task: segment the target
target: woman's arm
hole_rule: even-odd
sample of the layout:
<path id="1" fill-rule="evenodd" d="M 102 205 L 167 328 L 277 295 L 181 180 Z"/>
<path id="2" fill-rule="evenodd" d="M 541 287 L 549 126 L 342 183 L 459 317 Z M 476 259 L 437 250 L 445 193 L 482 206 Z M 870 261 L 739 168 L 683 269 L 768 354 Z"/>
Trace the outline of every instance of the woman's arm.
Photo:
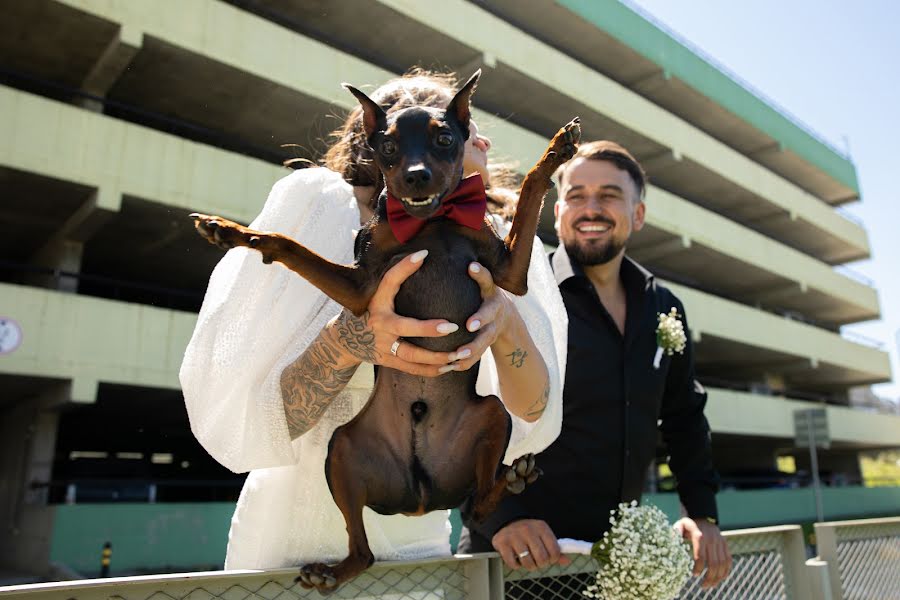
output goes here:
<path id="1" fill-rule="evenodd" d="M 479 284 L 484 302 L 477 312 L 466 321 L 467 330 L 480 332 L 474 341 L 458 349 L 458 354 L 470 350 L 470 355 L 456 362 L 457 370 L 466 370 L 477 362 L 486 349 L 490 347 L 496 364 L 500 395 L 509 412 L 528 422 L 537 421 L 544 412 L 550 393 L 550 381 L 546 364 L 541 353 L 535 344 L 524 321 L 507 293 L 494 284 L 491 274 L 480 263 L 472 263 L 469 268 L 470 276 Z"/>

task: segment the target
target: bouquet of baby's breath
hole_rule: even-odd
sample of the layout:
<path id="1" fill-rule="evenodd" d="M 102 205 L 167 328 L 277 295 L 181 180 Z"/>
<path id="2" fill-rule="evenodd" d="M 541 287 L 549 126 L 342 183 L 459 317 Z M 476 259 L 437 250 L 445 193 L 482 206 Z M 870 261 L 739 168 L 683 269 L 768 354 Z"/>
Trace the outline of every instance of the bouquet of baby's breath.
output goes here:
<path id="1" fill-rule="evenodd" d="M 693 562 L 687 546 L 660 509 L 651 505 L 639 506 L 634 502 L 620 504 L 617 510 L 611 511 L 610 522 L 613 526 L 592 548 L 591 555 L 602 565 L 595 582 L 584 591 L 584 596 L 605 600 L 670 600 L 676 596 L 690 576 Z"/>

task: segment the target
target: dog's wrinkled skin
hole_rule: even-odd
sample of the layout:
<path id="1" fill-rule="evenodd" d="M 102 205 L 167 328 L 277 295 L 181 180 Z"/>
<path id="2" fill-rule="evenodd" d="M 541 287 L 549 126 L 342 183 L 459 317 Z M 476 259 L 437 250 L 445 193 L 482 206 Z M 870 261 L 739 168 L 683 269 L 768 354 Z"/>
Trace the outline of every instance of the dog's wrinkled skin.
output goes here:
<path id="1" fill-rule="evenodd" d="M 481 306 L 480 287 L 467 275 L 468 264 L 477 260 L 489 270 L 498 286 L 520 296 L 527 291 L 527 272 L 542 203 L 556 168 L 572 157 L 581 132 L 577 118 L 560 129 L 541 158 L 525 178 L 511 231 L 505 239 L 500 239 L 486 218 L 478 231 L 442 218 L 431 219 L 407 244 L 397 241 L 386 220 L 386 192 L 401 200 L 407 213 L 427 220 L 462 180 L 464 144 L 469 135 L 470 99 L 481 72 L 477 73 L 463 86 L 445 110 L 415 106 L 388 115 L 362 92 L 346 85 L 362 104 L 364 127 L 387 189 L 378 200 L 375 216 L 358 234 L 356 265 L 344 266 L 329 262 L 284 235 L 253 231 L 223 218 L 194 214 L 196 227 L 203 237 L 225 249 L 243 245 L 261 251 L 264 262 L 280 261 L 357 315 L 363 314 L 385 271 L 409 253 L 428 249 L 428 260 L 401 288 L 394 303 L 398 314 L 419 319 L 443 318 L 452 323 L 462 323 Z M 369 402 L 353 420 L 334 431 L 325 467 L 333 499 L 345 517 L 349 538 L 349 556 L 335 566 L 317 563 L 304 566 L 298 579 L 300 585 L 327 593 L 370 566 L 374 559 L 368 544 L 362 516 L 365 505 L 382 514 L 415 514 L 455 507 L 469 499 L 475 520 L 490 514 L 504 494 L 520 492 L 539 475 L 532 455 L 520 458 L 508 467 L 501 465 L 512 428 L 509 415 L 497 396 L 480 397 L 475 393 L 478 365 L 468 371 L 448 373 L 435 379 L 416 376 L 380 367 Z M 471 341 L 477 335 L 462 329 L 444 337 L 411 339 L 413 343 L 435 351 L 451 351 Z"/>

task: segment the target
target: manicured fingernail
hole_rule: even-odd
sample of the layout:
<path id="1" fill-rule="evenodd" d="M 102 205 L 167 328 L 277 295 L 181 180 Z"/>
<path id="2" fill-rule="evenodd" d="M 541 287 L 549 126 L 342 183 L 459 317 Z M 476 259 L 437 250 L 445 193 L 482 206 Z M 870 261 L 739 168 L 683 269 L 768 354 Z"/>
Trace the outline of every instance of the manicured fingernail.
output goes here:
<path id="1" fill-rule="evenodd" d="M 480 272 L 481 268 L 479 264 L 477 263 L 471 263 L 469 266 L 470 271 L 474 273 L 476 273 Z"/>
<path id="2" fill-rule="evenodd" d="M 417 252 L 411 255 L 410 260 L 413 263 L 417 263 L 422 262 L 427 255 L 429 250 L 425 249 Z"/>
<path id="3" fill-rule="evenodd" d="M 447 334 L 455 332 L 459 329 L 458 325 L 453 323 L 443 323 L 437 326 L 437 330 L 439 333 L 443 333 Z"/>
<path id="4" fill-rule="evenodd" d="M 439 373 L 443 374 L 451 371 L 455 371 L 457 369 L 457 365 L 453 364 L 451 365 L 446 365 L 439 368 Z"/>
<path id="5" fill-rule="evenodd" d="M 475 319 L 477 320 L 474 320 L 469 324 L 468 329 L 470 332 L 474 332 L 478 330 L 479 329 L 481 325 L 480 320 Z"/>
<path id="6" fill-rule="evenodd" d="M 454 361 L 467 358 L 471 355 L 471 349 L 464 349 L 462 351 L 450 354 L 450 361 Z"/>

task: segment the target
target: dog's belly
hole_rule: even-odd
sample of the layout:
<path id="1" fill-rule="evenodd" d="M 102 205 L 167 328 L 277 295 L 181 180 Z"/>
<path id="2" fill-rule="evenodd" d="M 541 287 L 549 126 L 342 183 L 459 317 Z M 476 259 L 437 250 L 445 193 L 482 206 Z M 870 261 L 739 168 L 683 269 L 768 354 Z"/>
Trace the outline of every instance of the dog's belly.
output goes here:
<path id="1" fill-rule="evenodd" d="M 355 452 L 370 464 L 371 476 L 366 478 L 367 505 L 381 514 L 416 514 L 458 506 L 474 492 L 476 480 L 475 453 L 484 432 L 478 430 L 489 422 L 478 415 L 488 403 L 499 403 L 495 398 L 480 398 L 475 394 L 474 385 L 478 367 L 467 372 L 453 373 L 437 378 L 414 377 L 389 369 L 380 369 L 371 399 L 361 413 L 346 427 L 358 446 Z"/>
<path id="2" fill-rule="evenodd" d="M 471 240 L 454 232 L 451 228 L 443 227 L 419 236 L 410 242 L 399 255 L 403 256 L 421 249 L 428 249 L 429 253 L 421 268 L 402 285 L 395 299 L 395 309 L 398 314 L 423 320 L 442 318 L 459 325 L 460 329 L 454 333 L 440 338 L 410 338 L 412 342 L 429 349 L 441 351 L 451 351 L 474 339 L 475 335 L 465 330 L 466 320 L 477 311 L 482 302 L 480 290 L 477 283 L 468 275 L 468 265 L 478 258 Z"/>

